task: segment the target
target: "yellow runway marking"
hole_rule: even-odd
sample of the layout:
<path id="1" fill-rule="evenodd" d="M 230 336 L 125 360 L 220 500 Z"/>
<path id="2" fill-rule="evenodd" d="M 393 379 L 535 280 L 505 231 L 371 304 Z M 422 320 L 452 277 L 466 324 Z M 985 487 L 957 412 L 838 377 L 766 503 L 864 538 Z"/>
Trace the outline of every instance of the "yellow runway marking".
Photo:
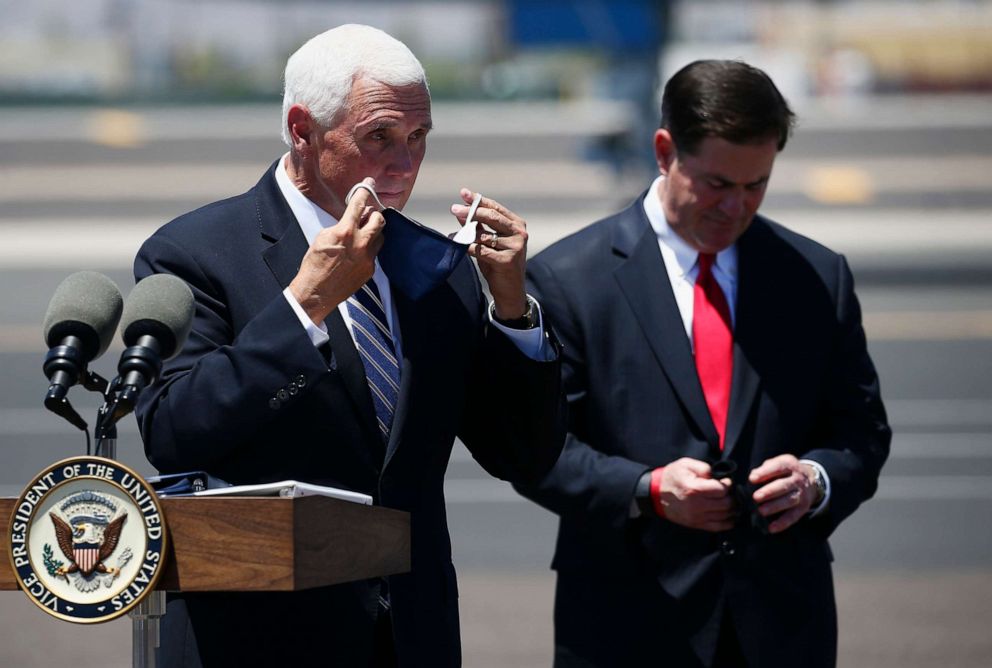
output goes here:
<path id="1" fill-rule="evenodd" d="M 88 120 L 87 126 L 88 138 L 94 143 L 115 148 L 135 148 L 143 146 L 146 142 L 146 132 L 143 117 L 138 114 L 121 110 L 107 109 L 94 112 Z"/>
<path id="2" fill-rule="evenodd" d="M 803 189 L 812 200 L 827 204 L 864 204 L 869 202 L 874 198 L 875 190 L 871 176 L 865 170 L 856 167 L 834 166 L 810 167 L 803 179 Z"/>
<path id="3" fill-rule="evenodd" d="M 902 312 L 883 312 L 865 313 L 864 318 L 864 325 L 869 341 L 890 340 L 972 340 L 992 338 L 992 311 L 906 311 Z"/>

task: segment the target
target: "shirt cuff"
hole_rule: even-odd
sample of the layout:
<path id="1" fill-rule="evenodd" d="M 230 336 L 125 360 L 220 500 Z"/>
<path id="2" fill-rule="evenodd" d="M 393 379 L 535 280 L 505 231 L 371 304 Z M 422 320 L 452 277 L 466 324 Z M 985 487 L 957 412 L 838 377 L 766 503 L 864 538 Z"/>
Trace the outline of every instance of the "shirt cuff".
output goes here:
<path id="1" fill-rule="evenodd" d="M 639 517 L 643 514 L 642 507 L 645 498 L 650 503 L 650 483 L 652 470 L 647 470 L 638 479 L 632 498 L 629 513 L 629 518 L 634 519 Z"/>
<path id="2" fill-rule="evenodd" d="M 805 459 L 800 459 L 799 463 L 807 464 L 817 469 L 822 476 L 825 483 L 824 495 L 819 504 L 808 511 L 808 517 L 814 518 L 822 514 L 828 508 L 831 495 L 831 484 L 830 479 L 824 467 L 819 463 L 813 460 Z"/>
<path id="3" fill-rule="evenodd" d="M 325 344 L 329 341 L 329 335 L 325 324 L 316 325 L 312 320 L 305 312 L 288 287 L 283 292 L 283 294 L 304 328 L 315 348 Z"/>
<path id="4" fill-rule="evenodd" d="M 493 318 L 494 302 L 490 302 L 488 311 L 491 324 L 506 335 L 521 352 L 530 359 L 537 361 L 553 361 L 557 354 L 545 335 L 543 325 L 543 315 L 539 302 L 528 294 L 528 296 L 535 304 L 538 322 L 537 326 L 526 330 L 509 328 L 499 323 Z"/>

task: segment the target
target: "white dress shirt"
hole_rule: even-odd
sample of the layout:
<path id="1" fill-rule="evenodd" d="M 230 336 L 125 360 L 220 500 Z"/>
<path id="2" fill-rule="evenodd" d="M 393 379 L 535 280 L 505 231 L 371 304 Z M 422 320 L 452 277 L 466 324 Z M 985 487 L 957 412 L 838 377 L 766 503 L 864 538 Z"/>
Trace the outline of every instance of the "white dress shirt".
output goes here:
<path id="1" fill-rule="evenodd" d="M 659 195 L 659 187 L 664 177 L 659 176 L 652 184 L 643 201 L 643 207 L 649 221 L 658 238 L 659 247 L 690 345 L 694 347 L 692 328 L 695 282 L 698 275 L 698 252 L 670 228 L 664 213 Z M 736 300 L 738 281 L 738 252 L 735 244 L 716 254 L 712 270 L 714 277 L 726 297 L 730 311 L 732 327 L 736 324 Z M 804 459 L 799 461 L 818 468 L 826 483 L 826 490 L 820 505 L 810 511 L 813 517 L 827 508 L 831 490 L 829 477 L 820 463 Z"/>

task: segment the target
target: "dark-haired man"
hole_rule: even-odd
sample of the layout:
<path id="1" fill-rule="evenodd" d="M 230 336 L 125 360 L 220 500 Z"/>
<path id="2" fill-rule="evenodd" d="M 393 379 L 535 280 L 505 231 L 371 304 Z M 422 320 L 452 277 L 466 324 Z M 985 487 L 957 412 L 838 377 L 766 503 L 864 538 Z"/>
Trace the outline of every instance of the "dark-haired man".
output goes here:
<path id="1" fill-rule="evenodd" d="M 523 493 L 561 516 L 554 567 L 558 577 L 555 612 L 556 666 L 750 666 L 754 668 L 833 666 L 836 661 L 836 615 L 827 538 L 838 524 L 874 493 L 891 440 L 874 367 L 868 354 L 850 271 L 843 257 L 757 214 L 777 157 L 790 135 L 794 115 L 767 74 L 737 61 L 697 61 L 680 70 L 667 84 L 654 145 L 660 174 L 650 188 L 623 211 L 551 246 L 527 264 L 530 284 L 550 314 L 564 346 L 564 381 L 570 404 L 568 441 L 558 464 L 539 486 L 520 488 Z"/>

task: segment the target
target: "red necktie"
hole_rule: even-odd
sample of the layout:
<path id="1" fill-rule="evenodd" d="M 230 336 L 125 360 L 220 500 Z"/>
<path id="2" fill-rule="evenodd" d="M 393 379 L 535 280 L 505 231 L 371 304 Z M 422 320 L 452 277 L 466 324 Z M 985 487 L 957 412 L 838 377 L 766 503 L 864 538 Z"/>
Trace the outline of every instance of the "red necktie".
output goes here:
<path id="1" fill-rule="evenodd" d="M 708 408 L 719 436 L 720 449 L 724 449 L 724 442 L 731 387 L 733 356 L 733 341 L 730 312 L 725 295 L 713 276 L 711 269 L 715 255 L 700 253 L 698 257 L 699 269 L 694 288 L 694 305 L 692 331 L 695 350 L 695 363 Z"/>

